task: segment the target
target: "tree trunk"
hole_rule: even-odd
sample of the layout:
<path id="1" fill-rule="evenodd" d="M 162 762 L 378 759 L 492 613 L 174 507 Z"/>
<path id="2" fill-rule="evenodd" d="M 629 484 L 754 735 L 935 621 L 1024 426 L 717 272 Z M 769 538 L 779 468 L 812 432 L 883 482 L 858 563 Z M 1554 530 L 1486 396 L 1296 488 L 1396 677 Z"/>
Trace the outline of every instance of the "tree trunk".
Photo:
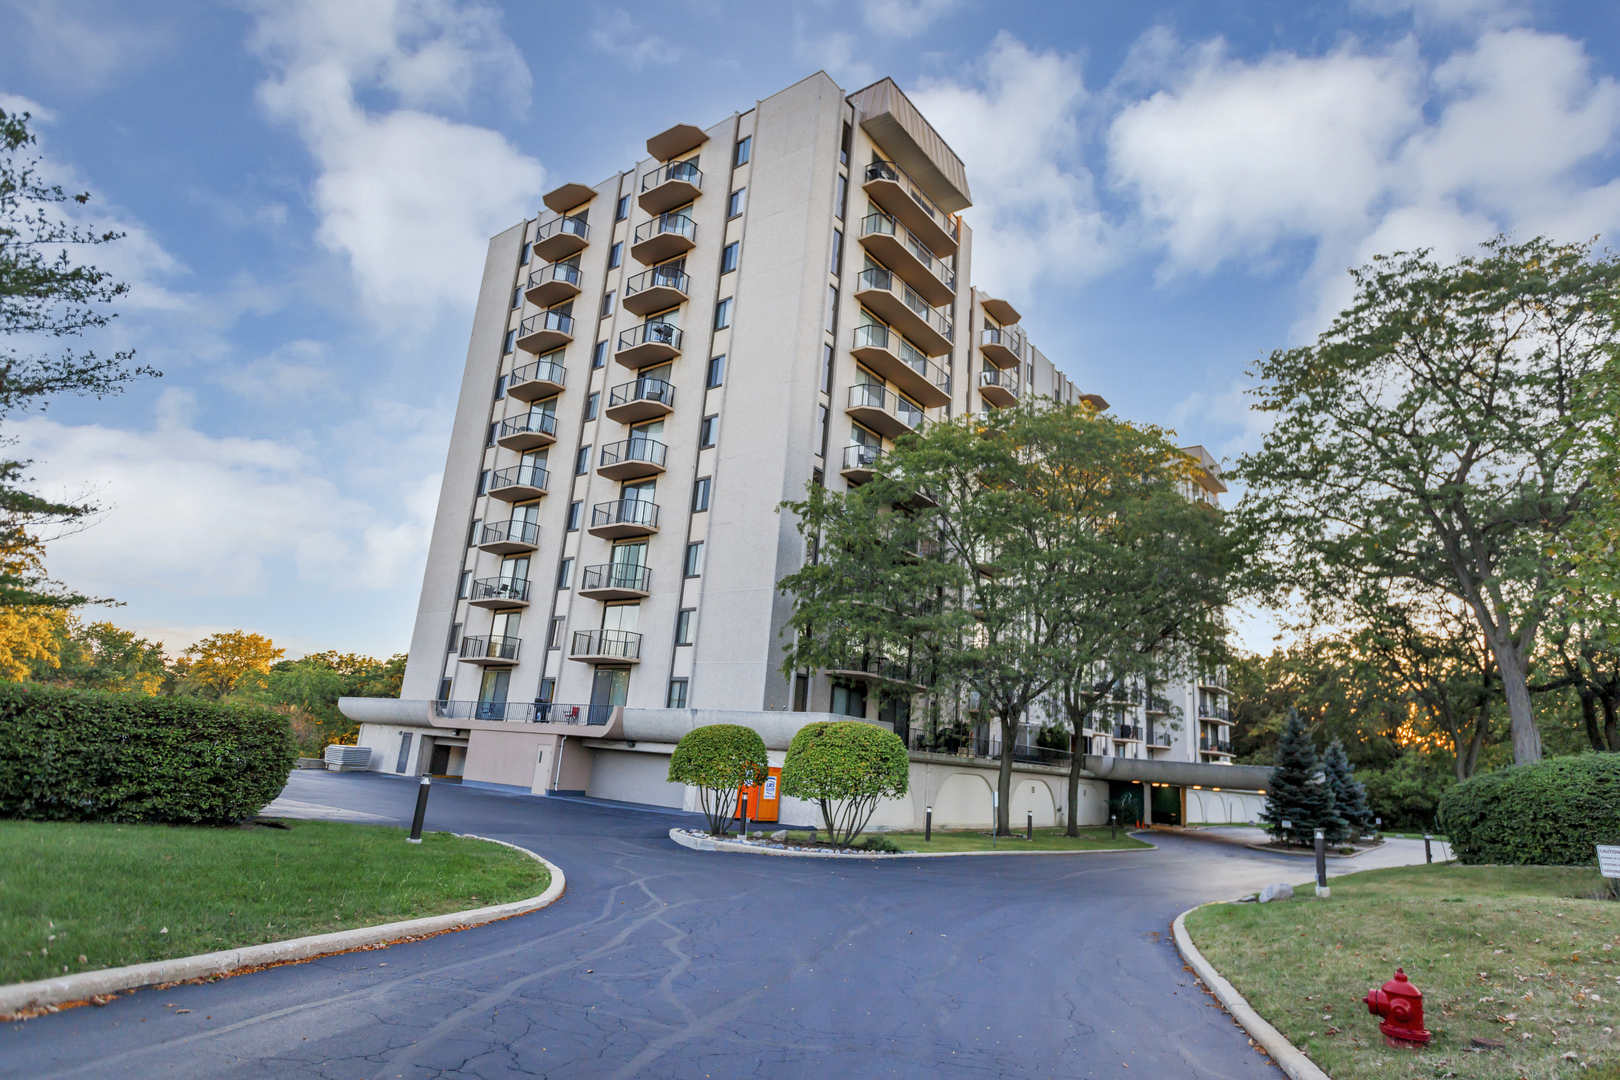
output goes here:
<path id="1" fill-rule="evenodd" d="M 1079 834 L 1078 817 L 1078 804 L 1083 757 L 1080 751 L 1083 737 L 1076 731 L 1071 734 L 1071 762 L 1068 777 L 1068 802 L 1066 835 L 1077 838 Z"/>
<path id="2" fill-rule="evenodd" d="M 1597 705 L 1595 695 L 1587 686 L 1581 685 L 1577 691 L 1586 733 L 1590 744 L 1595 751 L 1603 751 L 1607 749 L 1604 733 L 1600 731 L 1597 715 Z"/>
<path id="3" fill-rule="evenodd" d="M 1602 694 L 1601 701 L 1605 718 L 1605 734 L 1608 751 L 1620 753 L 1620 687 L 1614 692 Z"/>
<path id="4" fill-rule="evenodd" d="M 1018 725 L 1018 715 L 1007 709 L 1000 718 L 1002 739 L 998 786 L 999 795 L 995 818 L 995 831 L 997 835 L 1010 835 L 1010 797 L 1012 786 L 1013 757 Z M 1010 720 L 1007 713 L 1012 713 Z"/>
<path id="5" fill-rule="evenodd" d="M 1492 627 L 1487 635 L 1501 678 L 1511 722 L 1511 739 L 1515 766 L 1542 760 L 1542 740 L 1533 713 L 1528 687 L 1526 665 L 1517 647 L 1505 630 Z"/>

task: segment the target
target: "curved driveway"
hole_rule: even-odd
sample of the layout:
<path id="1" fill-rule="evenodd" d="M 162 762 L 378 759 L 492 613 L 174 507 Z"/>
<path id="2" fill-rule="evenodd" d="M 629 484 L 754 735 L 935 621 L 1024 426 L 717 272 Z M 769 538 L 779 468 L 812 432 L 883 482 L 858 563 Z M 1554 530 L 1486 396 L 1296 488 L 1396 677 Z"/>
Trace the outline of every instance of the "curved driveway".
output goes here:
<path id="1" fill-rule="evenodd" d="M 1246 1035 L 1193 984 L 1168 938 L 1173 916 L 1200 901 L 1234 896 L 1274 880 L 1308 880 L 1308 864 L 1182 836 L 1157 834 L 1153 852 L 872 861 L 781 859 L 684 851 L 666 837 L 677 816 L 444 785 L 434 787 L 428 828 L 475 832 L 532 848 L 564 867 L 569 887 L 560 901 L 537 914 L 383 950 L 347 954 L 197 985 L 140 991 L 102 1008 L 79 1008 L 0 1029 L 0 1077 L 175 1077 L 376 1078 L 495 1077 L 863 1080 L 878 1077 L 1268 1078 L 1282 1074 L 1249 1047 Z M 380 775 L 295 772 L 286 798 L 408 822 L 416 786 Z"/>

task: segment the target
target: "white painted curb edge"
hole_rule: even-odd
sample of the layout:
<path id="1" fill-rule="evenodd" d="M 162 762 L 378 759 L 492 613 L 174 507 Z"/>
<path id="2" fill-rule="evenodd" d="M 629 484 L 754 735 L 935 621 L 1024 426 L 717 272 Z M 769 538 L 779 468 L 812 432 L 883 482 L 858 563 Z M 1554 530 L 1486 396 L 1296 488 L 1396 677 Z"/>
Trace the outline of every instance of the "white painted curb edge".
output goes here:
<path id="1" fill-rule="evenodd" d="M 83 999 L 154 984 L 177 982 L 227 973 L 244 968 L 279 962 L 308 959 L 325 954 L 348 951 L 401 938 L 475 926 L 537 910 L 553 903 L 566 889 L 566 879 L 562 869 L 532 851 L 505 842 L 469 834 L 457 834 L 515 849 L 545 865 L 551 874 L 550 886 L 540 895 L 513 902 L 450 913 L 177 958 L 80 973 L 19 984 L 0 985 L 0 1014 Z"/>
<path id="2" fill-rule="evenodd" d="M 678 828 L 672 828 L 669 834 L 671 839 L 681 846 L 697 851 L 738 853 L 781 857 L 892 860 L 906 858 L 947 858 L 977 856 L 1016 855 L 1020 856 L 1114 854 L 1157 850 L 1157 846 L 1145 841 L 1148 847 L 1125 849 L 1097 849 L 1074 851 L 1018 851 L 1014 849 L 1003 851 L 927 852 L 920 853 L 850 852 L 764 848 L 731 840 L 717 840 L 710 837 L 694 837 Z"/>
<path id="3" fill-rule="evenodd" d="M 1214 994 L 1228 1012 L 1269 1055 L 1291 1080 L 1332 1080 L 1325 1072 L 1296 1048 L 1268 1022 L 1259 1016 L 1236 989 L 1214 969 L 1193 944 L 1185 928 L 1186 916 L 1199 909 L 1195 907 L 1181 914 L 1173 922 L 1173 932 L 1178 949 L 1197 975 Z"/>

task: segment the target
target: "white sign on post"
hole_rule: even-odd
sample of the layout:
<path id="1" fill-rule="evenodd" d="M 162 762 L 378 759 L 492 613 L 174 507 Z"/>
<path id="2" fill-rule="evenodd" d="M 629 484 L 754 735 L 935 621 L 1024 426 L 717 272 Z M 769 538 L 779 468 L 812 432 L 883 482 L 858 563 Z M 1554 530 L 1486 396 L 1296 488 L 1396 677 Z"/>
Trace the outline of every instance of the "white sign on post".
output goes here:
<path id="1" fill-rule="evenodd" d="M 1604 878 L 1620 879 L 1620 845 L 1595 845 L 1599 862 L 1600 873 Z"/>

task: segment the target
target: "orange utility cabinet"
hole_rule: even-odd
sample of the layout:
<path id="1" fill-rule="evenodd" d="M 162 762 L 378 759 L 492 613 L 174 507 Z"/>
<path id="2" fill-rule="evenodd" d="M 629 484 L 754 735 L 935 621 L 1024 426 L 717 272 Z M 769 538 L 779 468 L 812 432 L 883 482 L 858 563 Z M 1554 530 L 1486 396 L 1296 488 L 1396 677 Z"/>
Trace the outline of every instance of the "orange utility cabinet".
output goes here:
<path id="1" fill-rule="evenodd" d="M 772 823 L 778 822 L 779 806 L 779 780 L 781 769 L 774 767 L 768 769 L 768 775 L 763 785 L 741 787 L 738 795 L 747 795 L 749 822 Z M 734 819 L 741 820 L 742 802 L 740 796 L 734 813 Z"/>

